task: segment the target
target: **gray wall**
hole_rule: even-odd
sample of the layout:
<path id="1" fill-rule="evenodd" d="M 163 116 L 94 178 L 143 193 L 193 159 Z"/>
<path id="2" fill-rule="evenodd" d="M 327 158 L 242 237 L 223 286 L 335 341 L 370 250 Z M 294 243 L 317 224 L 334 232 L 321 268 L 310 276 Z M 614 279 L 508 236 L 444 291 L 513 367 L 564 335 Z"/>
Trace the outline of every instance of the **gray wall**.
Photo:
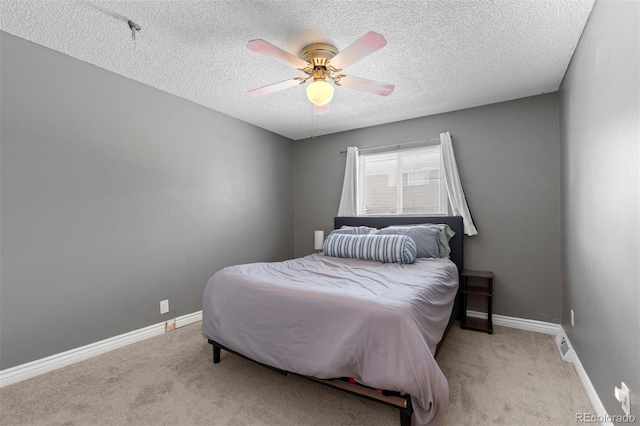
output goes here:
<path id="1" fill-rule="evenodd" d="M 639 77 L 639 2 L 597 1 L 561 87 L 561 153 L 562 162 L 563 312 L 562 323 L 608 414 L 624 414 L 614 396 L 614 389 L 622 380 L 630 387 L 632 398 L 632 415 L 640 416 L 640 190 Z M 575 328 L 570 325 L 570 309 L 575 310 Z"/>
<path id="2" fill-rule="evenodd" d="M 465 266 L 469 269 L 492 270 L 496 275 L 495 313 L 505 315 L 559 323 L 561 306 L 560 297 L 561 264 L 560 259 L 560 179 L 558 94 L 554 93 L 507 102 L 299 141 L 295 145 L 295 228 L 294 236 L 296 257 L 313 251 L 313 230 L 330 231 L 338 208 L 344 173 L 345 156 L 338 154 L 352 144 L 361 148 L 437 137 L 440 132 L 450 131 L 462 182 L 479 235 L 465 239 Z"/>
<path id="3" fill-rule="evenodd" d="M 1 33 L 1 206 L 0 369 L 4 369 L 200 310 L 202 291 L 212 273 L 228 264 L 291 258 L 293 243 L 293 142 L 190 102 L 5 33 Z M 159 300 L 169 299 L 171 312 L 159 315 Z"/>

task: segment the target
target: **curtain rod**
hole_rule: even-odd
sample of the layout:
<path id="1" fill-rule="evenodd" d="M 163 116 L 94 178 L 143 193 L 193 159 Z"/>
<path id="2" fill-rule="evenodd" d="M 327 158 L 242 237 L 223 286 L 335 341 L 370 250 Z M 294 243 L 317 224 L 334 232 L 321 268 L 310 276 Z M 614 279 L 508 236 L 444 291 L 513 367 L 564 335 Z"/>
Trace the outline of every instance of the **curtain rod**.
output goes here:
<path id="1" fill-rule="evenodd" d="M 359 151 L 365 151 L 375 149 L 394 147 L 398 148 L 399 147 L 405 145 L 414 144 L 423 142 L 436 141 L 440 141 L 440 137 L 436 137 L 438 138 L 432 138 L 428 139 L 409 142 L 392 144 L 388 145 L 378 146 L 366 148 L 359 149 Z M 348 152 L 347 151 L 341 151 L 340 154 L 344 154 Z"/>

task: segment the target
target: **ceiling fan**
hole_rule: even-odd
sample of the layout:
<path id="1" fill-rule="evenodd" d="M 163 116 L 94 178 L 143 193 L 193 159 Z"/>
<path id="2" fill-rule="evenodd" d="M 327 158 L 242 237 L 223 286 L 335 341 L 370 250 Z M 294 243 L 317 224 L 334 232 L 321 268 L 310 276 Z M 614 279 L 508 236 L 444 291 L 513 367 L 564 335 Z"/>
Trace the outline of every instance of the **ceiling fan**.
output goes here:
<path id="1" fill-rule="evenodd" d="M 269 94 L 301 84 L 313 79 L 312 83 L 308 85 L 306 90 L 309 101 L 314 104 L 314 114 L 323 114 L 329 111 L 329 102 L 333 99 L 334 87 L 327 79 L 336 85 L 388 97 L 393 91 L 394 85 L 342 74 L 340 72 L 363 58 L 385 46 L 387 42 L 381 34 L 370 31 L 349 46 L 340 53 L 335 46 L 324 43 L 315 43 L 302 48 L 299 58 L 261 39 L 249 41 L 247 47 L 251 50 L 265 55 L 296 68 L 307 75 L 303 77 L 297 77 L 249 91 L 249 95 L 257 97 Z"/>

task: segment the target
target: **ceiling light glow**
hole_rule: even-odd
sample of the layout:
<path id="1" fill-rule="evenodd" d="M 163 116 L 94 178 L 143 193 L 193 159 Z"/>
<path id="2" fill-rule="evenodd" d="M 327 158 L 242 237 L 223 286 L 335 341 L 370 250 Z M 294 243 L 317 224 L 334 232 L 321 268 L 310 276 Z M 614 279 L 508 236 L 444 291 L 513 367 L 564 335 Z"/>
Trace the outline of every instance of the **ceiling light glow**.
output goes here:
<path id="1" fill-rule="evenodd" d="M 307 96 L 310 102 L 318 106 L 323 106 L 327 104 L 332 100 L 334 93 L 334 89 L 333 85 L 329 83 L 324 80 L 317 80 L 307 86 L 306 90 Z"/>

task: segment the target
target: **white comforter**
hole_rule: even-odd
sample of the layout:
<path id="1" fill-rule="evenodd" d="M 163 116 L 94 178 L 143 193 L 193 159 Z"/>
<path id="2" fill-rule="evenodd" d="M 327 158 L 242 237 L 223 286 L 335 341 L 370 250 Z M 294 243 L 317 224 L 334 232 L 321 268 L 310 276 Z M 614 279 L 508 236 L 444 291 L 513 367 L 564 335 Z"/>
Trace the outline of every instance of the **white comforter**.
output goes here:
<path id="1" fill-rule="evenodd" d="M 448 322 L 458 286 L 458 270 L 449 259 L 417 259 L 414 264 L 404 265 L 328 257 L 319 253 L 305 257 L 277 263 L 259 263 L 228 267 L 214 274 L 205 289 L 203 303 L 203 335 L 259 362 L 288 371 L 319 378 L 352 377 L 372 387 L 405 392 L 412 396 L 416 425 L 438 422 L 444 415 L 448 401 L 448 384 L 433 356 Z"/>

